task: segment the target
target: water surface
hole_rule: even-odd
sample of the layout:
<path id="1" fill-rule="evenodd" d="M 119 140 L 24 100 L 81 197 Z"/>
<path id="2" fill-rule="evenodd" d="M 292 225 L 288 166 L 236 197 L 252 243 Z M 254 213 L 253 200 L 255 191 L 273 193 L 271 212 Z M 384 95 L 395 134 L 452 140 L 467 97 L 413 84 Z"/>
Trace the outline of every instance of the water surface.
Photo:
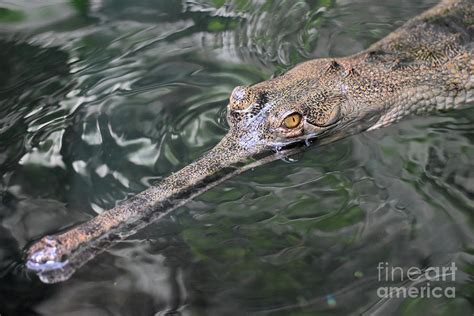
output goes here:
<path id="1" fill-rule="evenodd" d="M 408 315 L 470 315 L 474 312 L 472 279 L 474 239 L 474 110 L 468 108 L 411 119 L 387 128 L 349 138 L 304 154 L 252 170 L 223 184 L 186 205 L 165 220 L 152 225 L 94 259 L 63 284 L 45 285 L 23 267 L 23 250 L 32 241 L 88 219 L 192 161 L 214 145 L 226 133 L 225 106 L 232 87 L 266 80 L 309 58 L 348 55 L 360 51 L 437 1 L 431 0 L 288 1 L 284 0 L 106 1 L 19 0 L 0 3 L 0 315 L 247 315 L 339 315 L 373 313 Z M 379 299 L 377 267 L 381 261 L 402 267 L 436 267 L 456 262 L 456 298 Z"/>

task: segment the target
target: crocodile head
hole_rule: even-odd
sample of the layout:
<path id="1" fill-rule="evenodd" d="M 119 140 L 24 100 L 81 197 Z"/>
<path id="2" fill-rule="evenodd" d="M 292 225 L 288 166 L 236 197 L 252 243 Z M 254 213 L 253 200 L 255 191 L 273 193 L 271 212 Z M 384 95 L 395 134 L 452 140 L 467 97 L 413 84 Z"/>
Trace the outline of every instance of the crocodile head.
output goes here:
<path id="1" fill-rule="evenodd" d="M 277 150 L 296 143 L 307 143 L 324 144 L 371 127 L 380 116 L 379 111 L 370 111 L 371 107 L 362 107 L 357 105 L 360 100 L 353 99 L 347 88 L 352 83 L 350 65 L 344 65 L 344 60 L 338 62 L 334 60 L 320 59 L 301 64 L 282 76 L 247 87 L 238 86 L 231 92 L 227 118 L 230 128 L 229 134 L 242 150 L 252 154 L 271 149 Z"/>

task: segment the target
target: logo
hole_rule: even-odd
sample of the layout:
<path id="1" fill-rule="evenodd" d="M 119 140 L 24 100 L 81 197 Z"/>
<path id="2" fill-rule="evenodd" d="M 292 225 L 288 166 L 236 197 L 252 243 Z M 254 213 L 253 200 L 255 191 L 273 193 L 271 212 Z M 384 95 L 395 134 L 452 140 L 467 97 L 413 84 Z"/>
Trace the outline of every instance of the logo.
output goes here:
<path id="1" fill-rule="evenodd" d="M 382 286 L 377 289 L 377 294 L 379 298 L 439 298 L 443 297 L 448 298 L 456 298 L 456 287 L 447 285 L 456 280 L 456 272 L 458 269 L 453 261 L 449 266 L 437 267 L 429 267 L 422 269 L 418 267 L 408 267 L 392 266 L 387 262 L 379 262 L 377 267 L 378 275 L 378 281 L 389 285 L 387 286 Z M 391 286 L 390 283 L 401 284 L 403 285 Z"/>

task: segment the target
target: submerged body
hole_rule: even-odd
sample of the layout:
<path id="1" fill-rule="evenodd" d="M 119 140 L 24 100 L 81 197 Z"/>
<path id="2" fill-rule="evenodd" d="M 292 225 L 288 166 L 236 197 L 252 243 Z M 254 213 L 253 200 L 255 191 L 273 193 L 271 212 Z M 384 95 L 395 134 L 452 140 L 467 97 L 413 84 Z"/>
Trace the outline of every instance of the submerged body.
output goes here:
<path id="1" fill-rule="evenodd" d="M 126 237 L 145 225 L 165 215 L 194 197 L 232 176 L 254 167 L 301 150 L 308 144 L 325 144 L 353 134 L 386 126 L 410 114 L 452 108 L 474 101 L 474 0 L 446 0 L 434 8 L 408 22 L 404 26 L 359 54 L 343 58 L 331 59 L 316 59 L 299 65 L 282 76 L 247 87 L 237 87 L 232 93 L 228 107 L 229 132 L 218 145 L 200 159 L 168 177 L 160 183 L 104 212 L 91 220 L 61 234 L 43 237 L 28 250 L 27 266 L 36 271 L 44 282 L 58 282 L 69 278 L 75 270 L 99 253 L 112 242 Z"/>

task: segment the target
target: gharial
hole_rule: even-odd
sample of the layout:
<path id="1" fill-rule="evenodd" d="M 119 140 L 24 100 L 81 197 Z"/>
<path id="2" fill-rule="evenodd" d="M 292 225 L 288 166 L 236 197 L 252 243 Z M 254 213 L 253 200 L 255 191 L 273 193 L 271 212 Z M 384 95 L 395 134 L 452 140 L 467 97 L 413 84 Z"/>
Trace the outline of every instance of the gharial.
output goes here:
<path id="1" fill-rule="evenodd" d="M 227 116 L 229 131 L 216 146 L 202 157 L 153 186 L 90 220 L 60 234 L 45 237 L 33 244 L 27 252 L 27 267 L 36 271 L 43 282 L 51 283 L 66 280 L 81 266 L 115 241 L 124 238 L 152 221 L 162 217 L 191 199 L 232 176 L 254 167 L 300 151 L 308 145 L 322 145 L 360 132 L 373 130 L 393 123 L 409 115 L 435 110 L 455 108 L 474 101 L 474 0 L 444 0 L 436 6 L 409 21 L 400 28 L 362 52 L 348 57 L 316 59 L 300 64 L 281 76 L 247 87 L 236 87 L 230 97 Z"/>

